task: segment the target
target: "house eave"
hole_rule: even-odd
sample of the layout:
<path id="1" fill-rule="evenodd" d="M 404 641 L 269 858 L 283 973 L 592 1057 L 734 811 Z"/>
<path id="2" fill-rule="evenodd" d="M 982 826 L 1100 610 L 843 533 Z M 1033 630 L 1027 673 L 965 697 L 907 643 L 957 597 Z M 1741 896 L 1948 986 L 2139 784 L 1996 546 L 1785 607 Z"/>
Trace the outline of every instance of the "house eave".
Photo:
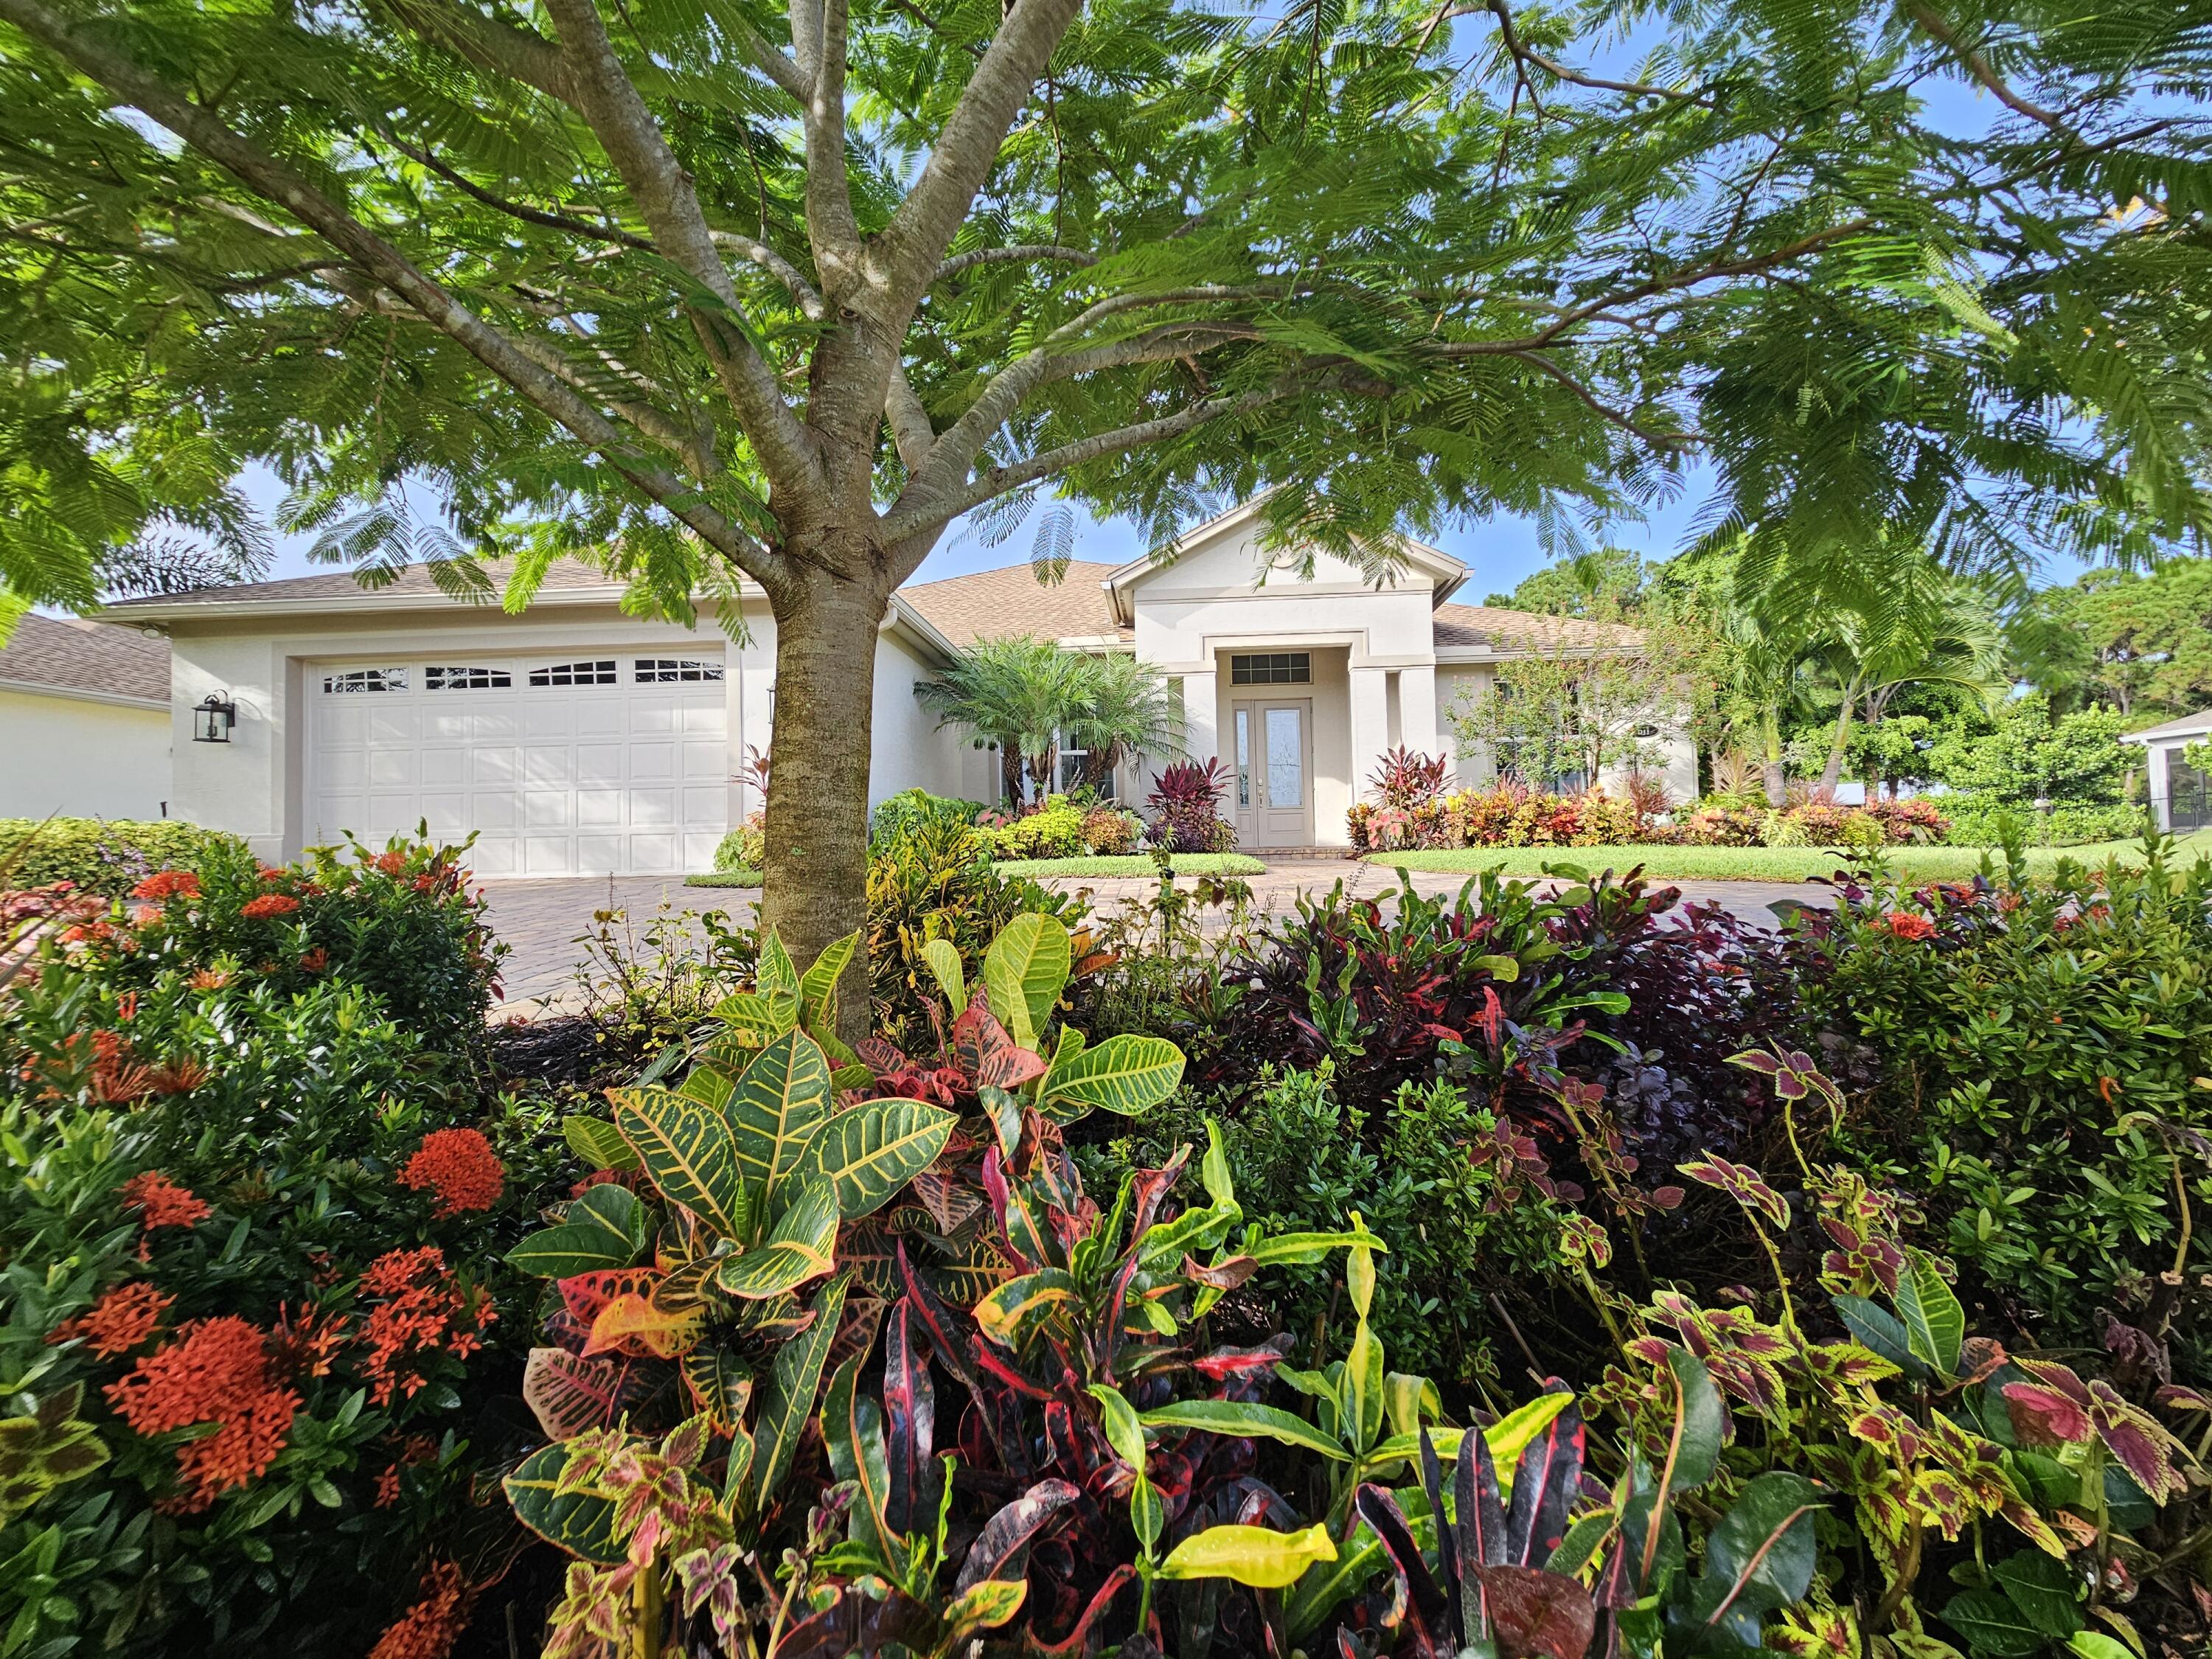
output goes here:
<path id="1" fill-rule="evenodd" d="M 10 678 L 0 678 L 0 692 L 82 702 L 166 713 L 171 705 L 168 698 L 147 698 L 136 696 Z"/>

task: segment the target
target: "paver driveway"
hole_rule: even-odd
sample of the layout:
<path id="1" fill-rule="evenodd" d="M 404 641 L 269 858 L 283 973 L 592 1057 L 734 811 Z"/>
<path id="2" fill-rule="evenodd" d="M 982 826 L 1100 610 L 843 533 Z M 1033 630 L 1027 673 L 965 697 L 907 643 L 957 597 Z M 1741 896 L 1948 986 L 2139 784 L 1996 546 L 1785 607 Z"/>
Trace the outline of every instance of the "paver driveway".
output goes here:
<path id="1" fill-rule="evenodd" d="M 559 1000 L 572 989 L 580 951 L 576 943 L 599 909 L 622 909 L 633 924 L 642 923 L 663 902 L 686 911 L 720 910 L 735 921 L 750 920 L 757 894 L 753 890 L 687 888 L 675 877 L 487 880 L 490 924 L 510 948 L 503 977 L 508 1012 L 527 1014 Z M 1396 890 L 1395 875 L 1379 866 L 1344 860 L 1298 860 L 1273 863 L 1265 874 L 1246 878 L 1261 911 L 1287 912 L 1301 891 L 1323 891 L 1340 878 L 1355 895 L 1376 896 Z M 1752 882 L 1686 881 L 1679 884 L 1688 900 L 1718 902 L 1733 913 L 1764 925 L 1774 921 L 1771 905 L 1778 899 L 1823 904 L 1826 890 L 1815 886 Z M 1089 888 L 1095 908 L 1104 911 L 1153 890 L 1151 878 L 1054 881 L 1057 888 Z M 1457 891 L 1464 876 L 1422 872 L 1413 876 L 1416 890 L 1430 895 Z"/>

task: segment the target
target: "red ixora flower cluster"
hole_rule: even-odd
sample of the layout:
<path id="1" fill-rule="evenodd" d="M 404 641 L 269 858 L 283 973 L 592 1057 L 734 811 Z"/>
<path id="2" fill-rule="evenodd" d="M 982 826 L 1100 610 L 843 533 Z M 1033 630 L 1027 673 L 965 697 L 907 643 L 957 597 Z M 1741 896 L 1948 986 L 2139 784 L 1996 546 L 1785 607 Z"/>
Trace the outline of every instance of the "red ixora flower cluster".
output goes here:
<path id="1" fill-rule="evenodd" d="M 444 1659 L 468 1624 L 476 1591 L 456 1564 L 437 1561 L 422 1575 L 422 1597 L 383 1632 L 368 1659 Z"/>
<path id="2" fill-rule="evenodd" d="M 188 871 L 164 870 L 148 876 L 136 884 L 131 892 L 132 898 L 145 900 L 163 900 L 174 896 L 199 897 L 202 891 L 199 879 L 196 873 Z"/>
<path id="3" fill-rule="evenodd" d="M 1906 911 L 1890 911 L 1882 915 L 1880 924 L 1887 928 L 1893 937 L 1902 940 L 1920 941 L 1932 939 L 1937 931 L 1934 921 L 1926 916 Z"/>
<path id="4" fill-rule="evenodd" d="M 177 1448 L 178 1469 L 186 1490 L 171 1507 L 186 1514 L 207 1509 L 222 1492 L 247 1484 L 266 1472 L 283 1448 L 301 1401 L 295 1393 L 276 1385 L 261 1330 L 243 1318 L 231 1316 L 186 1323 L 173 1340 L 139 1362 L 132 1371 L 105 1389 L 111 1404 L 137 1433 L 150 1436 L 212 1423 L 217 1431 Z"/>
<path id="5" fill-rule="evenodd" d="M 162 1316 L 174 1298 L 160 1292 L 152 1284 L 142 1280 L 128 1282 L 111 1288 L 87 1312 L 55 1326 L 46 1340 L 55 1344 L 82 1336 L 90 1352 L 102 1358 L 116 1357 L 142 1346 L 158 1331 Z"/>
<path id="6" fill-rule="evenodd" d="M 370 1381 L 372 1399 L 379 1406 L 389 1404 L 395 1392 L 411 1398 L 428 1381 L 418 1370 L 420 1362 L 442 1352 L 463 1358 L 481 1346 L 481 1331 L 497 1317 L 489 1292 L 482 1286 L 466 1289 L 447 1269 L 442 1250 L 435 1247 L 389 1252 L 371 1263 L 360 1278 L 363 1295 L 382 1299 L 362 1323 L 359 1339 L 368 1351 L 361 1371 Z"/>
<path id="7" fill-rule="evenodd" d="M 298 898 L 281 893 L 268 893 L 253 898 L 241 907 L 240 914 L 243 918 L 257 920 L 274 917 L 295 913 L 300 909 L 301 902 Z"/>
<path id="8" fill-rule="evenodd" d="M 120 1189 L 125 1203 L 142 1211 L 142 1227 L 148 1231 L 167 1226 L 191 1227 L 210 1213 L 210 1206 L 159 1170 L 148 1170 L 132 1178 Z"/>
<path id="9" fill-rule="evenodd" d="M 440 1218 L 490 1209 L 504 1191 L 504 1168 L 486 1138 L 477 1130 L 465 1127 L 430 1132 L 397 1177 L 401 1186 L 434 1191 L 439 1204 L 434 1214 Z"/>

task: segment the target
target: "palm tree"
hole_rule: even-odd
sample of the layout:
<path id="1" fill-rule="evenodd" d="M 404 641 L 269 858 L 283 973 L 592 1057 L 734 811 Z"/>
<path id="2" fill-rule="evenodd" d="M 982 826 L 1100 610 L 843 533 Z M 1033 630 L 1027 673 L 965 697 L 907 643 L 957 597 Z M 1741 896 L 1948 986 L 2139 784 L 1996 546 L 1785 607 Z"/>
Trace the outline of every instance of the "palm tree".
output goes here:
<path id="1" fill-rule="evenodd" d="M 1085 782 L 1100 786 L 1122 760 L 1139 754 L 1181 754 L 1176 714 L 1164 676 L 1129 655 L 1094 656 L 1066 652 L 1050 641 L 1026 635 L 979 641 L 962 651 L 938 680 L 921 686 L 919 695 L 939 715 L 939 725 L 960 726 L 1000 748 L 1006 795 L 1017 801 L 1024 795 L 1024 773 L 1038 794 L 1049 793 L 1056 781 L 1060 744 L 1085 752 Z"/>
<path id="2" fill-rule="evenodd" d="M 1085 751 L 1083 781 L 1095 788 L 1104 789 L 1116 768 L 1126 760 L 1155 756 L 1175 760 L 1183 756 L 1179 704 L 1170 696 L 1165 675 L 1128 653 L 1084 658 L 1087 689 L 1080 707 L 1065 729 L 1072 746 Z"/>
<path id="3" fill-rule="evenodd" d="M 1820 787 L 1832 791 L 1838 782 L 1854 721 L 1878 725 L 1895 696 L 1909 684 L 1941 683 L 1963 690 L 1988 705 L 2002 696 L 2008 684 L 2005 635 L 1990 597 L 1983 588 L 1954 576 L 1925 555 L 1896 562 L 1891 583 L 1874 604 L 1838 611 L 1823 620 L 1811 656 L 1828 670 L 1839 688 L 1838 706 Z"/>

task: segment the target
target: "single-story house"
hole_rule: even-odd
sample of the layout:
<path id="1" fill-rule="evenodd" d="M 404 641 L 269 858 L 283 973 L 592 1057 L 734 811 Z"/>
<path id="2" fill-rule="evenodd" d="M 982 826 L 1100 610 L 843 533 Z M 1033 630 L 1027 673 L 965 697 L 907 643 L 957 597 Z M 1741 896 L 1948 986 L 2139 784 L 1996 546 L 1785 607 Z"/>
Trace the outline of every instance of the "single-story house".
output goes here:
<path id="1" fill-rule="evenodd" d="M 2183 752 L 2189 744 L 2212 739 L 2212 709 L 2188 714 L 2123 737 L 2121 742 L 2142 746 L 2145 751 L 2148 799 L 2162 830 L 2185 831 L 2212 825 L 2212 778 L 2185 762 Z"/>
<path id="2" fill-rule="evenodd" d="M 125 602 L 106 615 L 167 629 L 174 653 L 175 811 L 241 834 L 271 859 L 349 830 L 376 840 L 426 820 L 438 836 L 477 834 L 474 867 L 491 876 L 656 873 L 704 869 L 721 834 L 761 803 L 745 761 L 770 743 L 775 629 L 764 595 L 748 588 L 737 638 L 705 619 L 694 629 L 624 614 L 619 586 L 580 562 L 557 567 L 524 614 L 453 602 L 417 568 L 375 590 L 337 574 Z M 1396 581 L 1372 585 L 1352 565 L 1318 554 L 1310 574 L 1260 551 L 1256 513 L 1248 503 L 1128 565 L 1076 563 L 1051 587 L 1023 566 L 908 586 L 893 598 L 878 635 L 870 799 L 914 787 L 983 799 L 997 795 L 998 759 L 927 712 L 913 692 L 963 645 L 988 635 L 1040 634 L 1078 651 L 1133 652 L 1176 683 L 1190 753 L 1232 764 L 1240 843 L 1254 849 L 1345 846 L 1346 815 L 1383 750 L 1399 743 L 1433 753 L 1453 748 L 1445 714 L 1455 697 L 1486 691 L 1498 663 L 1536 650 L 1602 653 L 1635 648 L 1633 629 L 1450 603 L 1468 569 L 1458 559 L 1407 540 Z M 1668 783 L 1684 799 L 1695 792 L 1694 753 L 1678 739 L 1668 744 Z M 209 698 L 237 710 L 224 741 L 194 741 Z M 1482 757 L 1455 757 L 1462 780 L 1485 775 Z M 1132 768 L 1116 781 L 1126 799 L 1146 786 Z"/>
<path id="3" fill-rule="evenodd" d="M 172 795 L 170 644 L 159 632 L 28 613 L 20 617 L 0 653 L 0 817 L 91 817 L 150 820 L 164 816 Z"/>

